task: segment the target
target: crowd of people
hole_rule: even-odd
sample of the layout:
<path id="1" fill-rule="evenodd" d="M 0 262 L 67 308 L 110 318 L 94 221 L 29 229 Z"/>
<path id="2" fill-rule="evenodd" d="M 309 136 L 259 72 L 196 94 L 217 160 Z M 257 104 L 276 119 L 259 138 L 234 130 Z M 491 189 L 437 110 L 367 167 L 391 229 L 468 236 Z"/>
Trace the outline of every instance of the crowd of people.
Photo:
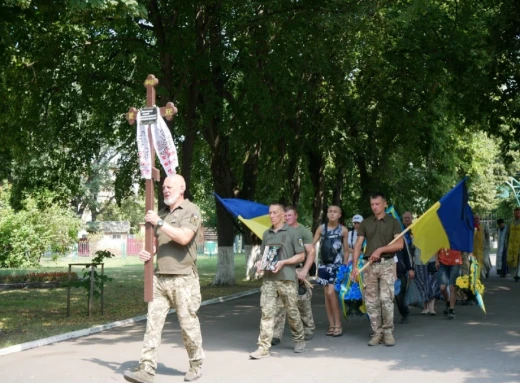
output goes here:
<path id="1" fill-rule="evenodd" d="M 435 301 L 442 297 L 446 303 L 444 313 L 448 319 L 455 319 L 455 305 L 457 297 L 456 281 L 459 275 L 469 274 L 469 254 L 452 249 L 441 249 L 426 262 L 413 243 L 413 231 L 402 234 L 402 227 L 398 220 L 386 212 L 386 198 L 381 192 L 370 196 L 372 215 L 365 219 L 357 213 L 352 219 L 352 231 L 340 223 L 342 212 L 339 206 L 328 206 L 326 223 L 319 226 L 314 235 L 298 221 L 298 212 L 295 207 L 273 202 L 269 207 L 271 226 L 263 235 L 261 249 L 264 258 L 255 264 L 258 272 L 263 274 L 260 301 L 261 310 L 260 327 L 256 350 L 249 355 L 251 360 L 270 357 L 270 348 L 280 343 L 287 318 L 294 343 L 294 353 L 303 353 L 306 349 L 306 342 L 313 339 L 316 328 L 311 305 L 312 289 L 309 279 L 324 287 L 325 306 L 329 325 L 324 335 L 339 338 L 343 333 L 340 305 L 336 289 L 338 274 L 350 269 L 348 286 L 357 286 L 362 291 L 363 306 L 370 323 L 372 335 L 368 345 L 395 346 L 394 329 L 394 301 L 398 309 L 403 324 L 408 322 L 407 286 L 413 281 L 420 292 L 420 304 L 423 315 L 436 315 Z M 199 208 L 183 196 L 187 185 L 181 175 L 165 178 L 163 186 L 165 208 L 158 212 L 148 211 L 144 220 L 155 227 L 154 255 L 143 249 L 139 255 L 143 262 L 156 257 L 156 269 L 153 279 L 153 301 L 148 304 L 147 324 L 139 366 L 133 371 L 125 371 L 124 379 L 136 383 L 152 383 L 157 366 L 157 354 L 166 317 L 171 307 L 176 309 L 183 340 L 189 359 L 189 369 L 183 380 L 192 381 L 201 378 L 204 355 L 199 321 L 197 313 L 201 303 L 200 287 L 196 262 L 197 257 L 195 240 L 201 221 Z M 508 227 L 502 218 L 498 220 L 497 274 L 502 277 L 511 274 L 516 282 L 520 279 L 518 260 L 520 252 L 520 208 L 515 208 L 513 221 Z M 491 267 L 488 228 L 480 222 L 479 215 L 475 215 L 474 256 L 481 272 L 481 278 L 488 278 Z M 411 225 L 413 218 L 411 212 L 404 212 L 403 223 L 406 228 Z M 397 279 L 400 283 L 400 292 L 394 295 Z M 475 298 L 468 294 L 464 298 L 469 304 Z M 318 257 L 315 250 L 319 242 Z"/>

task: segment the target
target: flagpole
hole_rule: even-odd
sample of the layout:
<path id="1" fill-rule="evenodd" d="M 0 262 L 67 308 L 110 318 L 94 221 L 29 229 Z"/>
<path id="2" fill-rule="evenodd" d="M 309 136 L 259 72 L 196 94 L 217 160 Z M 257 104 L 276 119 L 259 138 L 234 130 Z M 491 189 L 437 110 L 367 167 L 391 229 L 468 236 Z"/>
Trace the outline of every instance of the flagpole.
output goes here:
<path id="1" fill-rule="evenodd" d="M 396 240 L 402 237 L 409 231 L 417 225 L 424 217 L 428 216 L 432 213 L 437 214 L 438 219 L 438 211 L 441 206 L 441 201 L 445 200 L 462 184 L 464 184 L 463 193 L 462 209 L 464 209 L 467 204 L 467 191 L 465 183 L 467 177 L 463 177 L 465 178 L 461 181 L 446 194 L 442 197 L 440 201 L 438 201 L 434 204 L 414 222 L 407 228 L 401 233 L 392 240 L 388 245 L 394 244 Z M 368 261 L 362 268 L 357 271 L 360 273 L 368 267 L 372 262 Z"/>
<path id="2" fill-rule="evenodd" d="M 405 229 L 405 230 L 395 237 L 394 238 L 387 246 L 394 244 L 397 240 L 401 238 L 411 229 L 411 224 L 410 226 Z M 369 260 L 358 272 L 359 273 L 363 272 L 372 262 L 373 264 L 373 262 Z"/>

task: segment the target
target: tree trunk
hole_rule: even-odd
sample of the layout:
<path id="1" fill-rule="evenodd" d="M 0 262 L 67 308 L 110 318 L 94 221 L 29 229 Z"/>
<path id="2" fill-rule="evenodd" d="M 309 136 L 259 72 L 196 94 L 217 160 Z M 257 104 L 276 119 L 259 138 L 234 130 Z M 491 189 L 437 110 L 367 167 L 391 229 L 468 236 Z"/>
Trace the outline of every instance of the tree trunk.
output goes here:
<path id="1" fill-rule="evenodd" d="M 342 207 L 342 197 L 343 187 L 344 177 L 343 175 L 344 173 L 342 169 L 337 167 L 336 170 L 335 184 L 333 188 L 332 204 L 337 206 Z M 345 219 L 344 215 L 343 218 Z"/>
<path id="2" fill-rule="evenodd" d="M 260 143 L 256 142 L 250 149 L 247 154 L 246 160 L 243 165 L 243 178 L 242 187 L 238 195 L 238 198 L 255 201 L 255 196 L 258 172 L 258 163 L 260 152 Z M 243 237 L 242 236 L 245 250 L 246 262 L 246 280 L 251 280 L 256 279 L 256 268 L 254 267 L 254 263 L 256 255 L 251 256 L 251 251 L 258 247 L 258 246 L 253 245 L 259 241 L 256 236 L 248 228 L 243 225 L 244 230 Z"/>
<path id="3" fill-rule="evenodd" d="M 217 272 L 214 278 L 213 285 L 225 285 L 234 284 L 235 280 L 234 259 L 234 251 L 233 246 L 218 246 L 218 255 Z"/>
<path id="4" fill-rule="evenodd" d="M 296 158 L 297 153 L 295 152 L 292 154 L 295 156 L 290 159 L 288 166 L 288 176 L 290 195 L 290 202 L 293 206 L 297 206 L 300 198 L 301 186 L 301 181 L 300 176 L 298 171 L 300 159 L 298 155 Z"/>
<path id="5" fill-rule="evenodd" d="M 185 138 L 182 144 L 182 153 L 181 172 L 186 182 L 186 195 L 192 199 L 190 192 L 191 186 L 191 173 L 193 158 L 193 150 L 197 132 L 195 120 L 196 116 L 196 104 L 199 97 L 195 79 L 190 86 L 188 102 L 185 118 Z"/>
<path id="6" fill-rule="evenodd" d="M 311 151 L 309 154 L 309 170 L 310 176 L 314 190 L 314 194 L 312 210 L 313 218 L 313 224 L 312 228 L 313 234 L 322 221 L 322 212 L 324 200 L 325 176 L 324 178 L 325 161 L 323 157 L 323 153 L 315 151 Z"/>
<path id="7" fill-rule="evenodd" d="M 182 154 L 181 173 L 185 179 L 187 187 L 186 194 L 190 197 L 191 179 L 191 173 L 193 158 L 193 150 L 197 135 L 199 132 L 197 126 L 197 108 L 198 104 L 201 99 L 200 90 L 200 70 L 191 70 L 188 75 L 190 77 L 189 82 L 187 102 L 185 113 L 185 139 L 182 145 Z M 204 7 L 200 4 L 197 8 L 195 23 L 195 41 L 196 59 L 197 67 L 204 65 L 197 60 L 204 60 L 205 54 L 204 49 L 205 43 L 204 34 L 205 28 Z"/>
<path id="8" fill-rule="evenodd" d="M 246 280 L 248 281 L 255 280 L 260 278 L 260 276 L 257 272 L 255 265 L 255 263 L 261 259 L 261 253 L 260 255 L 261 246 L 257 244 L 258 245 L 245 245 L 246 259 Z"/>
<path id="9" fill-rule="evenodd" d="M 236 185 L 232 171 L 232 164 L 229 158 L 230 153 L 229 140 L 226 134 L 223 122 L 224 106 L 224 76 L 222 66 L 223 55 L 222 30 L 220 20 L 220 7 L 217 3 L 206 8 L 207 16 L 205 23 L 208 29 L 208 36 L 206 48 L 209 58 L 207 72 L 209 77 L 205 83 L 206 87 L 201 93 L 207 121 L 204 131 L 204 137 L 211 150 L 211 170 L 215 191 L 224 198 L 233 196 L 233 191 Z M 221 205 L 217 203 L 217 231 L 219 252 L 218 253 L 219 260 L 216 275 L 212 285 L 235 285 L 235 278 L 233 256 L 234 228 L 229 214 Z"/>
<path id="10" fill-rule="evenodd" d="M 219 251 L 218 253 L 219 259 L 217 271 L 213 285 L 235 285 L 234 263 L 228 261 L 228 252 L 219 250 L 230 248 L 233 253 L 234 233 L 234 227 L 229 213 L 223 208 L 221 204 L 216 204 L 217 222 L 217 234 Z M 216 139 L 214 147 L 214 152 L 212 156 L 211 167 L 215 189 L 216 193 L 225 198 L 232 196 L 233 184 L 234 184 L 231 172 L 231 167 L 228 155 L 228 148 L 227 141 L 223 139 Z M 221 256 L 225 258 L 221 262 L 220 258 Z"/>

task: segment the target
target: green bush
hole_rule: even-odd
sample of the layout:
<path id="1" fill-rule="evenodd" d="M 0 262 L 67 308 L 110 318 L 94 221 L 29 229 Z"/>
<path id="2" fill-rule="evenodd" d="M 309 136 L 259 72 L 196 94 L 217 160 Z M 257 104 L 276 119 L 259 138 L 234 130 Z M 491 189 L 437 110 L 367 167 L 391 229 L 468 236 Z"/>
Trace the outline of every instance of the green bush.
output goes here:
<path id="1" fill-rule="evenodd" d="M 7 186 L 0 186 L 0 268 L 11 268 L 30 267 L 38 265 L 41 257 L 46 250 L 51 250 L 53 254 L 66 253 L 77 240 L 77 234 L 81 228 L 82 223 L 70 209 L 62 206 L 53 200 L 52 195 L 48 192 L 34 193 L 23 198 L 23 209 L 19 211 L 13 210 L 9 204 L 11 189 L 8 184 Z"/>

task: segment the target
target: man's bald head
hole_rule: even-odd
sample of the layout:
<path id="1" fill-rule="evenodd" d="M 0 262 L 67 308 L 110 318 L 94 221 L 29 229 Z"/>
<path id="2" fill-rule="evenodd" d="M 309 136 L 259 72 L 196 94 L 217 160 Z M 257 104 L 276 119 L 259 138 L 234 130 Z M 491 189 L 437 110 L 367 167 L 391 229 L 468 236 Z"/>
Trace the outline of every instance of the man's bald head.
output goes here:
<path id="1" fill-rule="evenodd" d="M 166 177 L 165 181 L 166 183 L 166 180 L 171 179 L 172 181 L 173 182 L 180 187 L 183 193 L 185 193 L 184 192 L 186 188 L 186 183 L 184 177 L 179 174 L 174 174 L 176 175 Z"/>
<path id="2" fill-rule="evenodd" d="M 183 177 L 178 174 L 174 174 L 176 175 L 166 177 L 163 184 L 164 203 L 171 207 L 178 206 L 184 199 L 184 193 L 186 189 L 186 183 Z"/>

